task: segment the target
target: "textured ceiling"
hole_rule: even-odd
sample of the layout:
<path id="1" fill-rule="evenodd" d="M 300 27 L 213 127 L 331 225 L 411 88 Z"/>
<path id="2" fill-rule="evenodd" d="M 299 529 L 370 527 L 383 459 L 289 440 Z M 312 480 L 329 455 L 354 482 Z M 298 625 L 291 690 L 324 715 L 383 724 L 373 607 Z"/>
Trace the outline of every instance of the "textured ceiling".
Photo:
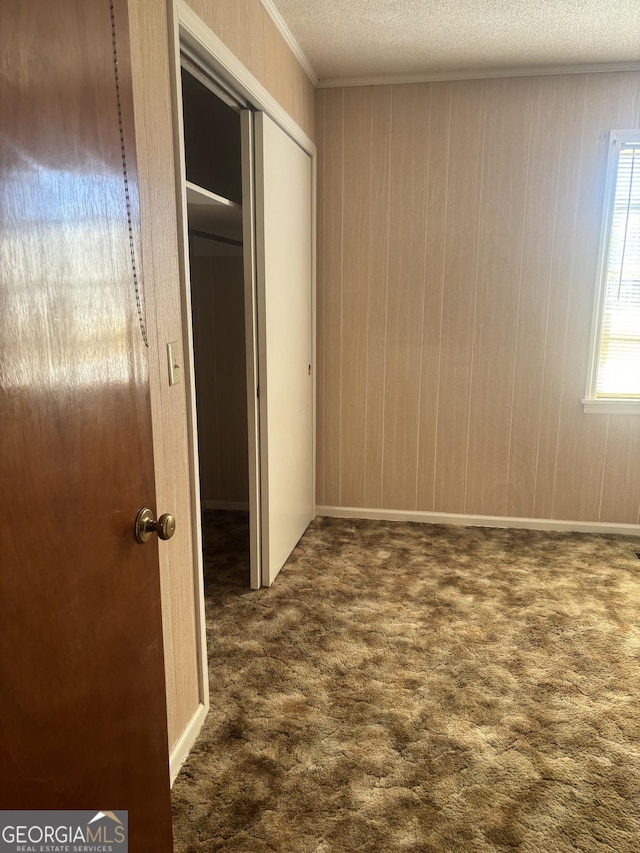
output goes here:
<path id="1" fill-rule="evenodd" d="M 640 60 L 640 0 L 385 0 L 272 0 L 321 80 L 392 75 L 474 72 L 572 64 L 631 62 Z"/>

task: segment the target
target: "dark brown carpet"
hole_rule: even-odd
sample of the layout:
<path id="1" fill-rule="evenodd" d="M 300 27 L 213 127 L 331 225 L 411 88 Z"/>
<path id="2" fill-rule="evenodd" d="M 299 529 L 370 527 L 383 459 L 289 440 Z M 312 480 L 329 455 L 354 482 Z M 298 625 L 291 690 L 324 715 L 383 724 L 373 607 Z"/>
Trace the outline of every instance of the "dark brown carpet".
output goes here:
<path id="1" fill-rule="evenodd" d="M 640 542 L 622 537 L 322 519 L 315 520 L 271 590 L 248 591 L 245 554 L 238 568 L 228 557 L 217 570 L 213 548 L 207 571 L 207 607 L 212 707 L 200 738 L 173 788 L 176 851 L 416 851 L 463 853 L 512 850 L 551 853 L 570 851 L 640 852 L 640 561 L 633 554 Z"/>

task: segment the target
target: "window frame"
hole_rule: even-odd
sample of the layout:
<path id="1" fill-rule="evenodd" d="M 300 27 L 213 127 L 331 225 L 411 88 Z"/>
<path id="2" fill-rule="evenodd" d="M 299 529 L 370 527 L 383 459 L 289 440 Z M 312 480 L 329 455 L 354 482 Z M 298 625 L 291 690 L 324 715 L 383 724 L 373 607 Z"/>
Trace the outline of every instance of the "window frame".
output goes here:
<path id="1" fill-rule="evenodd" d="M 596 286 L 585 397 L 582 401 L 584 413 L 615 414 L 640 414 L 640 400 L 627 397 L 597 397 L 596 392 L 607 283 L 608 258 L 612 231 L 614 205 L 618 170 L 619 154 L 622 144 L 628 143 L 640 145 L 640 129 L 617 130 L 610 130 L 607 152 L 607 161 L 597 268 Z"/>

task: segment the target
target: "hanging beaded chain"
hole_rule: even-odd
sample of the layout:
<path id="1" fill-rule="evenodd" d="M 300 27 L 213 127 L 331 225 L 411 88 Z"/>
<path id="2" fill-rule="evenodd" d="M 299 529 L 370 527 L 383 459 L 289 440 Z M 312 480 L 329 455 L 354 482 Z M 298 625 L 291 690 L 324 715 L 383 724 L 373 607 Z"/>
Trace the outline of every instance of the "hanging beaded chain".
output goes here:
<path id="1" fill-rule="evenodd" d="M 145 346 L 149 347 L 143 308 L 136 260 L 135 245 L 131 207 L 131 203 L 124 132 L 121 103 L 120 84 L 118 61 L 114 0 L 110 0 L 110 8 L 115 81 L 122 165 L 128 227 L 131 264 L 137 312 L 142 336 Z"/>

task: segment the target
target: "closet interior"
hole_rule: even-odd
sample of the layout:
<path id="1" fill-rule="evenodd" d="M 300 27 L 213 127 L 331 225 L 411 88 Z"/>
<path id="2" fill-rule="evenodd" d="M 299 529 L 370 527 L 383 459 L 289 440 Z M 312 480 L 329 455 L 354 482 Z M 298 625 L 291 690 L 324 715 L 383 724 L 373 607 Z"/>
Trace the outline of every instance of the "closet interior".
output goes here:
<path id="1" fill-rule="evenodd" d="M 234 580 L 248 586 L 250 578 L 248 438 L 243 251 L 241 121 L 239 110 L 222 100 L 196 70 L 183 66 L 181 70 L 187 209 L 188 216 L 190 283 L 200 485 L 205 580 L 208 586 L 217 569 L 234 575 Z"/>

